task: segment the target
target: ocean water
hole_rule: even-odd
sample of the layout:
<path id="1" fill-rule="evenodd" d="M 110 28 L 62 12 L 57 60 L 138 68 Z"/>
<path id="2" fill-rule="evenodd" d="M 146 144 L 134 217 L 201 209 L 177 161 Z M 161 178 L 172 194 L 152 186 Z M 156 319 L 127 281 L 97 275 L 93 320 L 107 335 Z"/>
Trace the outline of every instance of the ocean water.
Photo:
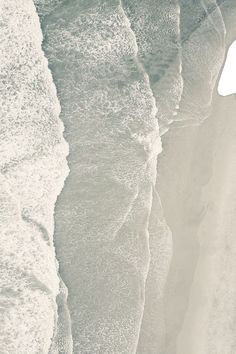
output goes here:
<path id="1" fill-rule="evenodd" d="M 60 108 L 55 89 L 47 62 L 41 48 L 42 36 L 38 17 L 33 3 L 29 0 L 22 2 L 10 0 L 0 1 L 1 23 L 1 41 L 0 45 L 1 59 L 0 65 L 1 75 L 1 93 L 0 97 L 1 123 L 1 144 L 0 153 L 1 157 L 0 192 L 1 203 L 0 222 L 1 231 L 0 302 L 1 312 L 0 349 L 1 353 L 49 353 L 51 342 L 57 319 L 57 305 L 56 298 L 59 293 L 59 286 L 58 269 L 53 242 L 54 223 L 53 218 L 55 201 L 62 188 L 64 180 L 68 173 L 66 158 L 68 151 L 68 146 L 63 138 L 63 126 L 59 118 Z"/>
<path id="2" fill-rule="evenodd" d="M 220 7 L 217 4 L 215 0 L 199 0 L 195 2 L 190 2 L 186 0 L 180 0 L 180 26 L 182 54 L 182 66 L 183 90 L 178 113 L 175 118 L 176 123 L 176 127 L 186 126 L 200 124 L 210 115 L 211 111 L 212 94 L 221 68 L 224 62 L 225 50 L 225 38 L 226 30 Z"/>
<path id="3" fill-rule="evenodd" d="M 196 125 L 203 119 L 201 112 L 196 116 L 193 110 L 187 117 L 181 111 L 188 111 L 189 104 L 199 104 L 197 97 L 200 73 L 206 77 L 210 66 L 210 59 L 203 68 L 196 65 L 204 54 L 205 46 L 197 57 L 194 49 L 207 29 L 209 33 L 210 57 L 217 61 L 211 68 L 216 73 L 223 61 L 224 39 L 224 27 L 221 14 L 217 6 L 209 15 L 203 3 L 197 2 L 190 7 L 186 2 L 144 2 L 126 1 L 94 1 L 36 2 L 44 35 L 43 48 L 48 59 L 57 89 L 62 108 L 61 117 L 65 125 L 65 136 L 70 146 L 69 164 L 70 172 L 65 188 L 58 200 L 55 216 L 56 221 L 55 240 L 61 275 L 69 289 L 68 304 L 71 315 L 74 352 L 103 353 L 162 353 L 165 349 L 165 326 L 163 298 L 172 252 L 171 234 L 163 216 L 162 208 L 156 190 L 156 158 L 161 149 L 159 135 L 165 133 L 173 121 L 193 120 Z M 201 109 L 208 110 L 215 77 L 210 77 L 207 87 L 203 86 L 208 99 Z M 187 101 L 184 87 L 196 75 Z M 220 44 L 222 50 L 216 55 L 214 50 Z M 214 29 L 209 23 L 215 21 Z M 154 308 L 157 315 L 151 316 Z M 194 27 L 190 14 L 194 16 Z M 144 307 L 144 293 L 147 299 Z"/>
<path id="4" fill-rule="evenodd" d="M 161 135 L 165 133 L 176 115 L 183 87 L 183 82 L 181 72 L 182 65 L 180 35 L 180 7 L 178 1 L 153 1 L 123 0 L 123 5 L 128 18 L 130 19 L 131 27 L 136 37 L 138 48 L 138 55 L 149 77 L 150 85 L 155 98 L 158 111 L 157 117 L 159 122 Z"/>
<path id="5" fill-rule="evenodd" d="M 122 2 L 126 14 L 130 22 L 131 28 L 135 35 L 138 47 L 138 57 L 143 67 L 149 78 L 150 87 L 154 96 L 157 108 L 156 118 L 160 127 L 160 136 L 165 133 L 175 118 L 182 92 L 181 59 L 180 33 L 179 18 L 179 7 L 178 2 L 160 1 L 134 1 L 126 0 Z M 156 182 L 153 188 L 153 197 L 148 229 L 149 235 L 150 263 L 148 275 L 145 286 L 145 303 L 137 350 L 136 353 L 145 354 L 150 354 L 163 353 L 165 349 L 165 341 L 166 331 L 163 300 L 164 291 L 172 254 L 172 236 L 164 217 L 161 202 L 158 195 Z"/>
<path id="6" fill-rule="evenodd" d="M 55 216 L 56 223 L 55 240 L 61 275 L 69 290 L 68 303 L 72 321 L 73 349 L 75 353 L 135 353 L 144 305 L 145 282 L 149 265 L 148 223 L 152 200 L 153 186 L 156 176 L 156 158 L 161 149 L 156 111 L 155 100 L 149 85 L 149 79 L 137 55 L 138 47 L 128 19 L 119 1 L 94 1 L 86 2 L 70 1 L 59 7 L 52 13 L 42 18 L 42 25 L 44 33 L 44 50 L 48 58 L 62 107 L 61 116 L 65 125 L 65 136 L 70 146 L 69 164 L 70 174 L 57 204 Z"/>
<path id="7" fill-rule="evenodd" d="M 200 182 L 194 189 L 187 178 L 199 176 L 195 169 L 188 175 L 195 144 L 190 138 L 185 160 L 175 170 L 175 155 L 173 151 L 165 169 L 159 168 L 159 162 L 165 159 L 165 144 L 172 144 L 178 139 L 173 132 L 176 128 L 197 125 L 209 116 L 214 88 L 224 59 L 227 40 L 225 23 L 232 25 L 229 8 L 211 0 L 188 1 L 138 0 L 26 0 L 0 0 L 0 21 L 3 39 L 0 43 L 1 61 L 1 153 L 0 197 L 1 201 L 0 224 L 2 235 L 0 277 L 1 286 L 0 303 L 2 316 L 0 336 L 0 345 L 3 354 L 73 354 L 174 354 L 183 351 L 189 328 L 193 329 L 194 307 L 189 308 L 189 322 L 184 323 L 197 257 L 193 250 L 189 277 L 183 266 L 190 257 L 177 249 L 190 229 L 177 229 L 182 222 L 172 222 L 174 234 L 167 224 L 158 192 L 160 187 L 168 215 L 169 208 L 182 218 L 182 210 L 190 209 L 188 215 L 198 213 Z M 225 352 L 221 341 L 214 345 L 212 335 L 222 332 L 218 325 L 212 327 L 199 345 L 215 354 L 220 345 L 223 354 L 230 354 L 230 343 Z M 185 181 L 197 203 L 184 205 L 186 201 L 177 190 L 179 178 Z M 183 289 L 187 292 L 183 300 L 174 269 L 183 269 Z M 195 354 L 196 342 L 191 338 L 188 354 Z M 179 135 L 186 145 L 188 130 L 183 130 Z M 175 308 L 179 311 L 177 319 L 172 320 Z M 191 235 L 191 248 L 196 234 L 194 229 Z M 234 304 L 230 295 L 229 313 Z M 209 309 L 210 317 L 214 323 L 214 312 Z M 186 152 L 177 145 L 179 152 Z M 166 170 L 168 175 L 163 186 Z M 219 284 L 219 295 L 223 291 Z M 173 182 L 175 172 L 177 183 Z"/>

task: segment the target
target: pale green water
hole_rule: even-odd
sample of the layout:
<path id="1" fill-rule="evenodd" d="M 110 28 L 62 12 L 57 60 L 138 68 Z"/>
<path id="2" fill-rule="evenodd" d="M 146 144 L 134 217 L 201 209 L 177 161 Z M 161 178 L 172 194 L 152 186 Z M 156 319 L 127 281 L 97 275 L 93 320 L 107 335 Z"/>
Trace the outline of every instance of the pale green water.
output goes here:
<path id="1" fill-rule="evenodd" d="M 170 232 L 163 217 L 160 202 L 154 191 L 156 180 L 156 157 L 161 150 L 159 135 L 164 133 L 172 121 L 193 120 L 195 124 L 207 117 L 212 90 L 224 56 L 224 27 L 220 11 L 216 9 L 208 18 L 201 2 L 171 1 L 108 1 L 36 1 L 40 13 L 44 39 L 43 47 L 53 75 L 62 109 L 61 116 L 65 126 L 65 137 L 70 147 L 69 163 L 70 173 L 56 206 L 55 217 L 55 243 L 61 276 L 68 288 L 68 308 L 70 313 L 73 342 L 73 353 L 92 354 L 134 354 L 164 354 L 166 349 L 165 338 L 166 331 L 163 310 L 163 297 L 172 249 Z M 208 6 L 213 6 L 214 2 L 210 0 Z M 152 257 L 149 271 L 150 251 Z M 143 302 L 146 290 L 146 304 Z M 180 112 L 178 106 L 181 98 Z"/>

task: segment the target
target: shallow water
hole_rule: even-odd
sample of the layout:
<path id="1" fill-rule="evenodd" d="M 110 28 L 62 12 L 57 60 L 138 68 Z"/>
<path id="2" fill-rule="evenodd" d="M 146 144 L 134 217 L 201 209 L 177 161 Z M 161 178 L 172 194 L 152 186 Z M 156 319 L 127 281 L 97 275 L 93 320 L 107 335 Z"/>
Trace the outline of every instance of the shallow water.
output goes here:
<path id="1" fill-rule="evenodd" d="M 12 0 L 7 2 L 0 1 L 1 19 L 1 83 L 1 173 L 0 177 L 1 189 L 1 264 L 0 268 L 1 276 L 1 334 L 0 345 L 2 353 L 48 353 L 55 321 L 57 316 L 56 299 L 59 289 L 59 282 L 53 244 L 54 221 L 53 220 L 54 204 L 68 172 L 66 157 L 68 153 L 68 147 L 62 136 L 63 127 L 59 119 L 60 108 L 55 89 L 41 46 L 42 37 L 39 21 L 32 1 L 25 1 L 21 4 L 16 1 Z"/>
<path id="2" fill-rule="evenodd" d="M 232 216 L 234 212 L 234 124 L 233 113 L 235 106 L 232 96 L 224 101 L 214 91 L 228 46 L 235 35 L 233 28 L 234 2 L 226 1 L 200 0 L 192 2 L 187 1 L 89 0 L 29 0 L 19 3 L 15 0 L 0 1 L 2 39 L 0 43 L 1 59 L 1 155 L 0 196 L 2 208 L 0 213 L 1 235 L 1 287 L 2 329 L 0 337 L 2 353 L 99 354 L 233 354 L 235 346 L 233 329 L 235 323 L 234 306 L 234 225 Z"/>
<path id="3" fill-rule="evenodd" d="M 56 223 L 55 240 L 61 275 L 69 290 L 68 304 L 71 315 L 74 352 L 102 353 L 135 353 L 143 313 L 145 281 L 149 265 L 148 222 L 152 199 L 152 186 L 155 181 L 156 169 L 156 156 L 161 149 L 157 123 L 155 101 L 150 88 L 148 78 L 138 59 L 136 39 L 130 28 L 129 22 L 119 2 L 95 2 L 86 3 L 72 1 L 57 9 L 50 15 L 43 19 L 44 37 L 44 49 L 49 61 L 57 87 L 62 109 L 61 116 L 65 124 L 65 137 L 70 146 L 69 164 L 70 174 L 57 205 L 55 217 Z"/>

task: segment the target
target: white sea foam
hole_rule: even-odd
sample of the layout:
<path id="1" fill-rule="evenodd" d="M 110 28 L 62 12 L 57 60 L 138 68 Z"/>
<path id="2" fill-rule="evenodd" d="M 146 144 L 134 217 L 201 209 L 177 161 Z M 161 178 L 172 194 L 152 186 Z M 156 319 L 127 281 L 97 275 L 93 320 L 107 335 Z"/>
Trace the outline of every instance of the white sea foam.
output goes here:
<path id="1" fill-rule="evenodd" d="M 0 49 L 1 56 L 0 67 L 1 74 L 0 87 L 1 93 L 0 97 L 1 125 L 0 162 L 1 206 L 0 218 L 1 222 L 1 253 L 0 280 L 1 332 L 0 343 L 1 353 L 21 354 L 32 353 L 48 353 L 50 348 L 57 316 L 57 307 L 56 298 L 59 292 L 59 283 L 58 272 L 53 243 L 54 222 L 53 218 L 55 201 L 62 188 L 64 180 L 68 173 L 66 158 L 68 154 L 68 147 L 63 138 L 63 126 L 59 119 L 60 108 L 55 89 L 49 69 L 41 48 L 42 36 L 38 19 L 33 2 L 29 0 L 21 2 L 14 0 L 0 1 L 1 38 Z"/>
<path id="2" fill-rule="evenodd" d="M 179 22 L 180 8 L 177 0 L 173 1 L 159 0 L 161 1 L 151 0 L 122 0 L 123 6 L 128 18 L 130 19 L 131 27 L 135 34 L 138 46 L 138 56 L 141 63 L 142 63 L 149 78 L 151 88 L 156 101 L 156 105 L 158 109 L 157 117 L 160 127 L 161 134 L 164 134 L 173 120 L 173 115 L 175 114 L 182 92 L 183 86 L 183 82 L 181 74 L 182 61 L 181 54 L 180 29 Z"/>
<path id="3" fill-rule="evenodd" d="M 25 0 L 23 4 L 13 0 L 6 3 L 0 0 L 3 40 L 0 45 L 2 56 L 0 67 L 4 77 L 1 82 L 1 175 L 0 179 L 2 208 L 0 215 L 3 240 L 1 247 L 2 290 L 0 303 L 3 308 L 1 339 L 5 353 L 65 353 L 111 354 L 156 353 L 165 351 L 163 304 L 163 294 L 172 250 L 171 235 L 163 217 L 161 204 L 155 190 L 157 156 L 161 150 L 158 119 L 162 121 L 162 133 L 173 120 L 191 120 L 198 121 L 207 116 L 213 87 L 224 52 L 224 27 L 220 13 L 216 7 L 208 21 L 202 21 L 202 13 L 206 16 L 216 2 L 210 0 L 190 5 L 184 0 L 180 1 L 183 16 L 180 24 L 178 1 L 167 7 L 167 1 L 87 1 L 35 0 L 44 33 L 44 49 L 50 64 L 62 106 L 61 117 L 66 124 L 66 138 L 70 145 L 69 161 L 71 172 L 64 189 L 57 202 L 55 216 L 56 221 L 55 240 L 57 254 L 60 264 L 61 278 L 58 273 L 53 244 L 54 221 L 54 205 L 68 173 L 66 158 L 68 148 L 63 138 L 63 126 L 58 118 L 60 109 L 52 79 L 41 49 L 42 34 L 32 1 Z M 213 46 L 209 52 L 203 50 L 196 56 L 196 49 L 207 31 L 207 38 Z M 202 95 L 204 104 L 199 106 L 199 74 L 203 66 Z M 201 25 L 192 28 L 192 10 L 197 21 L 199 16 Z M 70 311 L 72 316 L 74 348 L 72 350 Z M 182 66 L 185 85 L 181 103 L 179 101 L 183 89 L 181 71 Z M 190 12 L 185 18 L 185 8 Z M 211 63 L 214 69 L 208 70 Z M 147 333 L 152 335 L 150 342 Z M 179 23 L 182 31 L 181 41 Z"/>
<path id="4" fill-rule="evenodd" d="M 66 138 L 70 145 L 69 165 L 71 170 L 65 187 L 58 201 L 55 216 L 56 220 L 55 241 L 62 277 L 68 287 L 68 303 L 72 318 L 72 326 L 74 352 L 111 354 L 116 353 L 130 354 L 136 351 L 144 304 L 145 283 L 150 259 L 148 240 L 148 223 L 152 202 L 153 185 L 156 177 L 156 160 L 161 148 L 154 96 L 150 88 L 148 77 L 137 56 L 138 48 L 134 33 L 119 1 L 114 0 L 110 2 L 100 1 L 71 1 L 61 6 L 42 19 L 44 34 L 44 49 L 50 64 L 62 106 L 62 118 L 66 125 Z M 43 12 L 39 1 L 37 1 L 39 11 Z M 63 218 L 64 223 L 58 222 Z"/>
<path id="5" fill-rule="evenodd" d="M 160 133 L 163 134 L 167 131 L 180 101 L 182 91 L 181 62 L 180 34 L 179 21 L 179 6 L 177 1 L 157 1 L 123 0 L 122 2 L 126 14 L 130 21 L 131 27 L 135 35 L 138 48 L 138 57 L 148 77 L 157 108 L 156 117 L 160 126 Z M 165 346 L 165 338 L 166 332 L 165 325 L 163 297 L 172 253 L 172 236 L 164 218 L 161 204 L 154 182 L 153 187 L 153 197 L 148 226 L 150 254 L 150 265 L 145 287 L 145 302 L 144 311 L 137 350 L 137 353 L 144 354 L 150 354 L 163 353 Z"/>
<path id="6" fill-rule="evenodd" d="M 210 115 L 211 109 L 212 95 L 220 69 L 223 63 L 225 52 L 225 27 L 220 8 L 215 0 L 205 0 L 194 3 L 187 0 L 180 0 L 180 24 L 182 55 L 182 65 L 183 91 L 179 107 L 178 113 L 174 118 L 175 126 L 179 127 L 189 125 L 198 125 Z"/>

